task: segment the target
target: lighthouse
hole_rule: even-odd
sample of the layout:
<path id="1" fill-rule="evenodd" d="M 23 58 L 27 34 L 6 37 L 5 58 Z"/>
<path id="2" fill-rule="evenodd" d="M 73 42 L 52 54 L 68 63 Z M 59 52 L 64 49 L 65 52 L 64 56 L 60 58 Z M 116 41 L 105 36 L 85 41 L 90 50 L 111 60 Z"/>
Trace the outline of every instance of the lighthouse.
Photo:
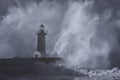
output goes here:
<path id="1" fill-rule="evenodd" d="M 46 55 L 46 37 L 47 33 L 44 28 L 46 27 L 41 23 L 39 32 L 37 34 L 37 51 L 42 55 L 40 56 L 45 57 Z"/>

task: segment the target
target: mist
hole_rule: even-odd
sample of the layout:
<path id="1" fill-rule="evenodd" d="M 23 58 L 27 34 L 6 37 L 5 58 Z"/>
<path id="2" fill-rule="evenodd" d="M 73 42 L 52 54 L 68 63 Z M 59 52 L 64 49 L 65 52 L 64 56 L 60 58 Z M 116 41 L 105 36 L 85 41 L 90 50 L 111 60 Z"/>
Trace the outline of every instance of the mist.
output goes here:
<path id="1" fill-rule="evenodd" d="M 33 52 L 36 51 L 36 45 L 37 37 L 36 33 L 40 30 L 39 29 L 41 22 L 42 21 L 49 33 L 47 39 L 48 49 L 47 49 L 49 53 L 52 51 L 50 51 L 52 47 L 51 45 L 54 45 L 54 39 L 55 41 L 54 33 L 59 31 L 59 27 L 61 23 L 62 14 L 61 7 L 57 7 L 60 5 L 56 5 L 59 3 L 53 2 L 49 3 L 45 1 L 41 2 L 43 3 L 38 4 L 34 2 L 28 3 L 30 4 L 25 7 L 21 7 L 21 6 L 9 8 L 9 10 L 8 15 L 5 16 L 1 22 L 1 28 L 0 26 L 1 33 L 0 38 L 1 36 L 1 42 L 3 45 L 1 46 L 6 46 L 5 49 L 6 54 L 10 54 L 14 57 L 15 56 L 25 57 L 29 57 L 32 56 Z M 2 57 L 8 56 L 9 57 L 8 55 L 2 55 L 4 52 L 5 51 L 1 51 L 1 58 Z M 9 50 L 8 46 L 9 46 L 13 49 L 10 49 L 12 51 L 9 51 Z M 2 43 L 8 43 L 8 44 L 7 46 Z M 6 51 L 7 49 L 8 51 L 8 52 Z M 58 29 L 55 29 L 56 28 Z"/>
<path id="2" fill-rule="evenodd" d="M 87 2 L 81 3 L 75 2 L 71 4 L 70 5 L 70 6 L 63 21 L 63 25 L 64 27 L 67 26 L 66 28 L 63 28 L 61 33 L 60 37 L 56 43 L 55 48 L 55 52 L 58 52 L 58 56 L 59 55 L 65 58 L 66 58 L 66 63 L 69 67 L 71 66 L 75 66 L 88 67 L 88 66 L 92 68 L 103 68 L 108 67 L 109 63 L 107 60 L 108 54 L 110 49 L 109 44 L 106 39 L 103 39 L 103 41 L 97 33 L 98 26 L 100 21 L 99 18 L 100 17 L 96 15 L 94 16 L 90 15 L 90 13 L 89 11 L 92 6 L 93 3 L 91 2 Z"/>
<path id="3" fill-rule="evenodd" d="M 39 30 L 39 25 L 40 27 L 41 21 L 45 25 L 45 29 L 48 31 L 47 40 L 46 39 L 47 45 L 47 54 L 56 54 L 61 57 L 65 59 L 65 66 L 70 67 L 80 67 L 101 68 L 116 67 L 116 63 L 118 68 L 119 65 L 118 60 L 119 60 L 117 56 L 117 62 L 115 59 L 114 54 L 119 55 L 119 31 L 119 18 L 115 16 L 119 16 L 119 11 L 116 7 L 112 6 L 109 6 L 113 3 L 111 2 L 105 1 L 105 3 L 100 5 L 101 4 L 97 5 L 98 3 L 102 3 L 99 0 L 95 1 L 94 0 L 76 1 L 71 1 L 73 0 L 68 1 L 66 0 L 65 2 L 58 0 L 59 1 L 54 0 L 50 1 L 46 0 L 40 1 L 34 1 L 34 0 L 23 2 L 25 1 L 16 0 L 16 6 L 9 7 L 8 10 L 7 15 L 3 16 L 3 19 L 1 20 L 0 29 L 0 56 L 1 58 L 14 57 L 18 56 L 21 57 L 33 57 L 33 54 L 36 50 L 36 44 L 37 38 L 36 34 Z M 101 7 L 101 5 L 105 6 L 105 8 Z"/>

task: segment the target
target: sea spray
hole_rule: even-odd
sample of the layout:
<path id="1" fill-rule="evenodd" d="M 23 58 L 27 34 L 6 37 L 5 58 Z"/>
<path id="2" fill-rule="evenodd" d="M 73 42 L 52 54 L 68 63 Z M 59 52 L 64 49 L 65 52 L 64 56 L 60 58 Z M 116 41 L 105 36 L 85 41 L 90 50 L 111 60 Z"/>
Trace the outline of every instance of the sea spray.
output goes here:
<path id="1" fill-rule="evenodd" d="M 54 50 L 59 56 L 64 58 L 66 61 L 66 66 L 71 67 L 76 66 L 82 67 L 86 67 L 97 68 L 104 67 L 104 68 L 108 66 L 108 63 L 107 59 L 109 50 L 109 46 L 108 42 L 100 39 L 99 36 L 96 35 L 96 32 L 97 26 L 99 22 L 99 16 L 95 15 L 96 16 L 91 16 L 89 10 L 92 5 L 92 2 L 85 1 L 87 2 L 81 3 L 75 2 L 71 4 L 70 5 L 65 17 L 63 21 L 63 25 L 61 25 L 65 28 L 63 28 L 59 38 L 55 45 Z M 99 63 L 99 61 L 102 61 L 102 63 Z M 102 59 L 104 60 L 101 60 Z"/>
<path id="2" fill-rule="evenodd" d="M 22 4 L 20 4 L 16 7 L 11 7 L 8 9 L 8 13 L 5 17 L 4 15 L 2 22 L 1 20 L 0 31 L 0 44 L 2 48 L 0 50 L 0 54 L 2 58 L 9 57 L 17 57 L 15 56 L 22 57 L 33 57 L 34 53 L 36 50 L 36 45 L 37 37 L 36 33 L 39 31 L 39 27 L 42 21 L 44 25 L 45 23 L 45 28 L 47 29 L 49 33 L 47 37 L 47 51 L 45 51 L 49 54 L 51 54 L 51 51 L 53 47 L 54 43 L 56 37 L 55 36 L 56 30 L 58 33 L 60 29 L 59 24 L 60 24 L 62 19 L 61 19 L 63 14 L 62 11 L 63 9 L 60 4 L 55 2 L 43 1 L 39 3 L 32 1 L 25 5 L 27 6 L 22 6 Z"/>

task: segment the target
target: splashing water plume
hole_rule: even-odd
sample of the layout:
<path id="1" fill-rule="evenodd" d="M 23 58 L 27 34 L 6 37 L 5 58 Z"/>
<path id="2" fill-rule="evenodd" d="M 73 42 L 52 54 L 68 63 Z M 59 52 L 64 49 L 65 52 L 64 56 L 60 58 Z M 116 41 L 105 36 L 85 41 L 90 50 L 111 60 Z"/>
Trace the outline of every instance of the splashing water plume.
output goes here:
<path id="1" fill-rule="evenodd" d="M 108 66 L 108 62 L 107 60 L 109 49 L 109 44 L 105 41 L 100 40 L 100 38 L 96 35 L 96 31 L 99 19 L 99 17 L 97 16 L 93 16 L 92 18 L 87 10 L 92 4 L 92 2 L 88 2 L 80 3 L 76 2 L 71 4 L 70 5 L 70 6 L 63 21 L 63 25 L 61 25 L 65 28 L 63 28 L 60 36 L 57 42 L 56 43 L 54 50 L 59 55 L 64 58 L 65 58 L 66 62 L 65 64 L 70 67 L 76 66 L 86 67 L 97 68 L 104 67 L 104 68 Z M 100 63 L 101 59 L 103 59 L 101 65 Z"/>

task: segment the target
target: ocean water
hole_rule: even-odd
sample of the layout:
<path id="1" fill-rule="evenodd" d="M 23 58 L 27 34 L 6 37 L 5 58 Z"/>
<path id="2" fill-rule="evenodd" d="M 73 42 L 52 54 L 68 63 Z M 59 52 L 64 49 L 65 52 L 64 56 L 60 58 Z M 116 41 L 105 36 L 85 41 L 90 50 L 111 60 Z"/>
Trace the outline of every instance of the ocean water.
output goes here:
<path id="1" fill-rule="evenodd" d="M 84 68 L 68 69 L 63 66 L 59 66 L 55 64 L 38 63 L 37 63 L 33 65 L 33 69 L 31 69 L 31 71 L 29 73 L 21 75 L 16 76 L 12 76 L 2 75 L 1 73 L 0 78 L 0 80 L 120 80 L 120 70 L 116 68 L 114 68 L 111 70 L 102 70 L 94 69 Z"/>

